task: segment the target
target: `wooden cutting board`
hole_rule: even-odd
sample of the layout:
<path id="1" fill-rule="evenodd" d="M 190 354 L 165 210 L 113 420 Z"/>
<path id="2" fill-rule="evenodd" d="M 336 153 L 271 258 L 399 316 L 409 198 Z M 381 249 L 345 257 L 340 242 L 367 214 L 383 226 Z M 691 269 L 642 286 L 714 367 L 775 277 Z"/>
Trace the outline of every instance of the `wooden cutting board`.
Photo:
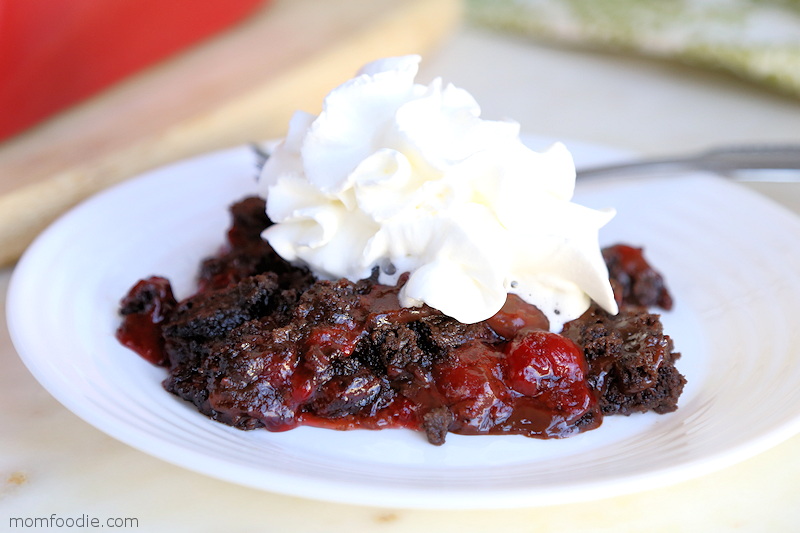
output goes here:
<path id="1" fill-rule="evenodd" d="M 247 21 L 181 55 L 141 73 L 32 130 L 0 145 L 0 266 L 14 262 L 36 235 L 60 214 L 97 191 L 155 167 L 212 150 L 283 136 L 290 116 L 297 109 L 317 113 L 323 96 L 333 87 L 351 77 L 364 62 L 387 56 L 429 52 L 460 20 L 460 0 L 276 0 Z"/>

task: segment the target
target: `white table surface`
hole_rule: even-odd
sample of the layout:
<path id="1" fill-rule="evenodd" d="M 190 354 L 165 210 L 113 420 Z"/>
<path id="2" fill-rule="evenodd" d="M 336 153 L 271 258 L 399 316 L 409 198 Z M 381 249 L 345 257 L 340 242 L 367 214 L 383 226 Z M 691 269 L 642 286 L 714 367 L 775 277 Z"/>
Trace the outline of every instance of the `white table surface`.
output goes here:
<path id="1" fill-rule="evenodd" d="M 339 505 L 256 491 L 195 474 L 141 453 L 103 434 L 62 407 L 30 375 L 14 351 L 5 325 L 0 330 L 0 531 L 9 527 L 9 517 L 57 517 L 135 518 L 141 531 L 409 532 L 558 531 L 797 531 L 797 511 L 800 497 L 800 435 L 728 469 L 665 488 L 587 503 L 504 511 L 423 511 Z M 638 58 L 546 47 L 465 27 L 425 59 L 421 81 L 438 76 L 470 91 L 482 105 L 484 118 L 514 117 L 530 133 L 604 144 L 651 154 L 673 153 L 729 142 L 800 141 L 800 101 L 776 95 L 724 75 Z M 768 184 L 752 186 L 800 213 L 800 184 Z M 0 270 L 0 302 L 3 310 L 11 269 Z"/>

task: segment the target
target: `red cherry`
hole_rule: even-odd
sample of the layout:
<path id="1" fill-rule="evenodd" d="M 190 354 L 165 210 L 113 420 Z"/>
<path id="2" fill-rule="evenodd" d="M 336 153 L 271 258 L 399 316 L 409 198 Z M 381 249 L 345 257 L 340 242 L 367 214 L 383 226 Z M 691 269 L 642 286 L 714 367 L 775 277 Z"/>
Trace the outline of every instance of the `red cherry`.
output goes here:
<path id="1" fill-rule="evenodd" d="M 480 342 L 470 342 L 455 350 L 447 360 L 434 367 L 433 375 L 438 391 L 448 406 L 454 418 L 451 431 L 469 434 L 485 433 L 490 431 L 496 424 L 509 418 L 513 399 L 501 379 L 502 375 L 503 353 Z"/>
<path id="2" fill-rule="evenodd" d="M 588 367 L 583 353 L 570 339 L 551 332 L 539 330 L 528 332 L 509 343 L 506 352 L 508 386 L 522 395 L 537 398 L 551 408 L 559 410 L 568 409 L 580 406 L 584 410 L 591 399 L 591 393 L 585 378 Z"/>
<path id="3" fill-rule="evenodd" d="M 497 333 L 506 339 L 511 339 L 522 332 L 529 330 L 549 329 L 549 321 L 543 312 L 536 307 L 526 302 L 518 296 L 514 294 L 509 294 L 505 303 L 499 312 L 485 322 Z"/>

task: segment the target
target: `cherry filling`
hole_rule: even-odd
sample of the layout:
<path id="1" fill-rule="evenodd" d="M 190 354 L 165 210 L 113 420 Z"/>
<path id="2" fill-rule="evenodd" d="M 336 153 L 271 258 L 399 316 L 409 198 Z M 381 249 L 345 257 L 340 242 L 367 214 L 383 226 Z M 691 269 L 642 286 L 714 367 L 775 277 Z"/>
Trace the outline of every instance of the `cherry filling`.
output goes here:
<path id="1" fill-rule="evenodd" d="M 160 329 L 161 324 L 176 305 L 176 301 L 173 295 L 170 283 L 167 279 L 159 277 L 152 277 L 147 280 L 142 280 L 135 285 L 121 303 L 121 309 L 125 317 L 118 330 L 117 337 L 123 345 L 130 348 L 140 354 L 146 360 L 157 365 L 164 365 L 166 361 L 164 349 L 164 339 Z"/>
<path id="2" fill-rule="evenodd" d="M 394 287 L 377 284 L 373 278 L 360 281 L 316 281 L 304 270 L 287 265 L 259 236 L 268 221 L 263 216 L 263 203 L 251 198 L 233 206 L 233 223 L 226 250 L 202 263 L 198 294 L 176 303 L 167 280 L 156 276 L 139 282 L 121 302 L 122 323 L 117 333 L 120 342 L 169 371 L 163 386 L 214 419 L 240 428 L 282 431 L 302 425 L 339 429 L 408 428 L 424 432 L 431 444 L 442 444 L 447 434 L 516 434 L 540 438 L 562 438 L 599 426 L 604 414 L 675 410 L 685 379 L 675 370 L 671 339 L 661 332 L 660 322 L 641 303 L 619 295 L 623 288 L 643 279 L 635 294 L 654 294 L 664 291 L 663 281 L 642 259 L 630 261 L 631 247 L 606 250 L 607 259 L 622 256 L 614 285 L 623 304 L 620 314 L 612 317 L 594 305 L 584 316 L 566 325 L 563 334 L 549 332 L 547 318 L 537 309 L 512 294 L 496 316 L 476 324 L 463 324 L 428 307 L 401 308 L 397 297 L 405 277 Z M 661 284 L 657 290 L 646 286 L 647 279 Z M 625 275 L 628 263 L 636 267 Z"/>

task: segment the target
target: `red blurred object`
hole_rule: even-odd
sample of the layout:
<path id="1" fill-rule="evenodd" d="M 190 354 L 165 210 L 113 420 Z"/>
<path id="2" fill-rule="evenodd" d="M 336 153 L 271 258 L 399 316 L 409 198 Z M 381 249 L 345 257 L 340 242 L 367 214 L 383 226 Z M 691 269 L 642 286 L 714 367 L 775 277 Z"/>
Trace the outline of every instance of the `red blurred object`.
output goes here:
<path id="1" fill-rule="evenodd" d="M 0 0 L 0 140 L 26 129 L 52 114 L 91 95 L 129 75 L 233 24 L 266 2 L 261 0 Z"/>

